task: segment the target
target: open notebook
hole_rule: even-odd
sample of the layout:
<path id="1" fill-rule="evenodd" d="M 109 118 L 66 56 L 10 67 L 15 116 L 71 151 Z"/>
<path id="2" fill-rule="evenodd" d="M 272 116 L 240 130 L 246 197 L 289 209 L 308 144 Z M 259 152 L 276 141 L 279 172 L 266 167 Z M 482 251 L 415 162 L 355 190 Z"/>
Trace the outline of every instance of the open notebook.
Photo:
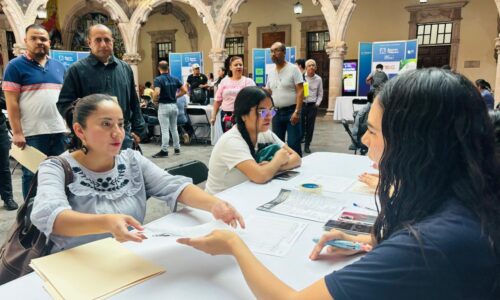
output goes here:
<path id="1" fill-rule="evenodd" d="M 44 287 L 54 299 L 102 299 L 107 298 L 127 288 L 142 282 L 166 271 L 163 267 L 157 266 L 128 250 L 115 240 L 111 238 L 107 238 L 44 257 L 33 259 L 30 265 L 44 281 Z"/>

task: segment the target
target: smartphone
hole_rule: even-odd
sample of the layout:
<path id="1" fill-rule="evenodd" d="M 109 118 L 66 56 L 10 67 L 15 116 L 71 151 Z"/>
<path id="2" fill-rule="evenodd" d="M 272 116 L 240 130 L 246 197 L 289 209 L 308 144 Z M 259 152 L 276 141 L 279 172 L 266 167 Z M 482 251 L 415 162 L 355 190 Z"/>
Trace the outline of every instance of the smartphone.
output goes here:
<path id="1" fill-rule="evenodd" d="M 337 229 L 353 235 L 362 234 L 370 234 L 373 226 L 366 224 L 359 223 L 349 222 L 334 220 L 330 220 L 324 225 L 324 229 L 325 231 L 329 231 L 332 229 Z"/>

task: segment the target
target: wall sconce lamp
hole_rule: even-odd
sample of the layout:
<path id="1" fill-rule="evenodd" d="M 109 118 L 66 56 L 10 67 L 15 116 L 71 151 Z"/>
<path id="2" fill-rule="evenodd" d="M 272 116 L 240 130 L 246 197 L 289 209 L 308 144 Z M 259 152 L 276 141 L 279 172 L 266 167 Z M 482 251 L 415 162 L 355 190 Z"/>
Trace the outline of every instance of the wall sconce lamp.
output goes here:
<path id="1" fill-rule="evenodd" d="M 294 11 L 294 12 L 296 15 L 300 15 L 303 11 L 303 6 L 299 0 L 296 4 L 295 2 L 294 9 L 293 7 Z"/>

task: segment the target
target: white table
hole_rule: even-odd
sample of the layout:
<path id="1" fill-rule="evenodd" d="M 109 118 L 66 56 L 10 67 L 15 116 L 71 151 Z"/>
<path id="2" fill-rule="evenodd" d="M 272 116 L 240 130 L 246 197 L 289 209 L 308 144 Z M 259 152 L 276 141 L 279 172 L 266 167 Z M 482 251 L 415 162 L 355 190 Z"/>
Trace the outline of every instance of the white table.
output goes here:
<path id="1" fill-rule="evenodd" d="M 114 299 L 254 299 L 234 259 L 229 256 L 218 256 L 214 257 L 176 243 L 174 237 L 148 239 L 141 244 L 128 242 L 124 244 L 128 249 L 166 268 L 166 272 L 145 282 L 128 289 L 116 295 Z M 257 215 L 277 218 L 299 220 L 309 224 L 285 258 L 256 254 L 260 261 L 280 278 L 295 289 L 302 289 L 324 276 L 358 259 L 359 258 L 347 258 L 339 260 L 309 261 L 308 256 L 313 246 L 312 238 L 321 236 L 323 223 L 295 219 L 266 212 L 256 211 L 256 207 L 272 200 L 278 193 L 284 182 L 276 180 L 263 185 L 246 182 L 220 193 L 219 197 L 232 203 L 244 216 Z M 297 178 L 315 175 L 339 176 L 355 178 L 362 172 L 370 170 L 370 162 L 367 157 L 332 153 L 315 153 L 303 159 L 303 166 L 298 169 L 301 173 Z M 1 299 L 51 299 L 43 289 L 41 279 L 33 273 L 0 286 Z M 212 220 L 208 213 L 193 209 L 185 208 L 177 213 L 171 214 L 155 221 L 151 224 L 195 225 Z M 355 201 L 364 205 L 374 207 L 373 196 L 345 192 L 335 195 L 339 201 L 351 202 Z"/>
<path id="2" fill-rule="evenodd" d="M 352 100 L 355 99 L 368 99 L 364 96 L 343 96 L 339 97 L 336 97 L 336 101 L 333 119 L 337 121 L 342 121 L 340 120 L 345 119 L 348 121 L 354 121 L 353 118 L 353 112 Z"/>

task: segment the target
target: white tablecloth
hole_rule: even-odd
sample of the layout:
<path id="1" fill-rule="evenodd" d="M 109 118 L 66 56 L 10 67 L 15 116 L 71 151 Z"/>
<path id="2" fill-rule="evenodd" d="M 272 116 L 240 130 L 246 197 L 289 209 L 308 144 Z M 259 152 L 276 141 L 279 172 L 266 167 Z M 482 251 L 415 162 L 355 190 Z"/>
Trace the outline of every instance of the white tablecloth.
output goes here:
<path id="1" fill-rule="evenodd" d="M 340 120 L 345 119 L 348 121 L 354 121 L 353 118 L 353 112 L 352 100 L 355 99 L 368 99 L 364 96 L 342 96 L 336 98 L 336 102 L 335 107 L 333 119 L 337 121 L 342 121 Z"/>
<path id="2" fill-rule="evenodd" d="M 145 240 L 142 244 L 127 242 L 124 246 L 141 256 L 166 268 L 166 272 L 117 294 L 113 299 L 217 299 L 255 299 L 246 283 L 235 260 L 229 256 L 211 256 L 175 242 L 176 237 L 164 237 Z M 322 234 L 322 223 L 300 220 L 309 224 L 285 257 L 278 257 L 256 254 L 260 261 L 287 284 L 296 289 L 302 289 L 324 276 L 358 259 L 359 258 L 348 258 L 333 260 L 309 261 L 308 256 L 314 245 L 312 239 Z M 295 178 L 300 182 L 310 176 L 318 175 L 356 178 L 360 173 L 370 170 L 370 160 L 365 156 L 329 153 L 315 153 L 303 159 L 303 166 L 298 169 L 300 175 Z M 219 197 L 230 202 L 246 217 L 253 215 L 275 218 L 299 220 L 284 216 L 258 211 L 256 207 L 273 199 L 279 192 L 285 182 L 275 180 L 263 185 L 246 182 L 220 193 Z M 0 287 L 1 299 L 51 299 L 42 287 L 42 280 L 33 273 L 1 286 Z M 211 220 L 211 215 L 206 212 L 184 207 L 179 213 L 170 214 L 153 222 L 152 224 L 172 224 L 184 226 L 200 224 Z M 344 192 L 335 195 L 336 201 L 347 203 L 356 202 L 362 205 L 374 207 L 373 196 Z"/>

